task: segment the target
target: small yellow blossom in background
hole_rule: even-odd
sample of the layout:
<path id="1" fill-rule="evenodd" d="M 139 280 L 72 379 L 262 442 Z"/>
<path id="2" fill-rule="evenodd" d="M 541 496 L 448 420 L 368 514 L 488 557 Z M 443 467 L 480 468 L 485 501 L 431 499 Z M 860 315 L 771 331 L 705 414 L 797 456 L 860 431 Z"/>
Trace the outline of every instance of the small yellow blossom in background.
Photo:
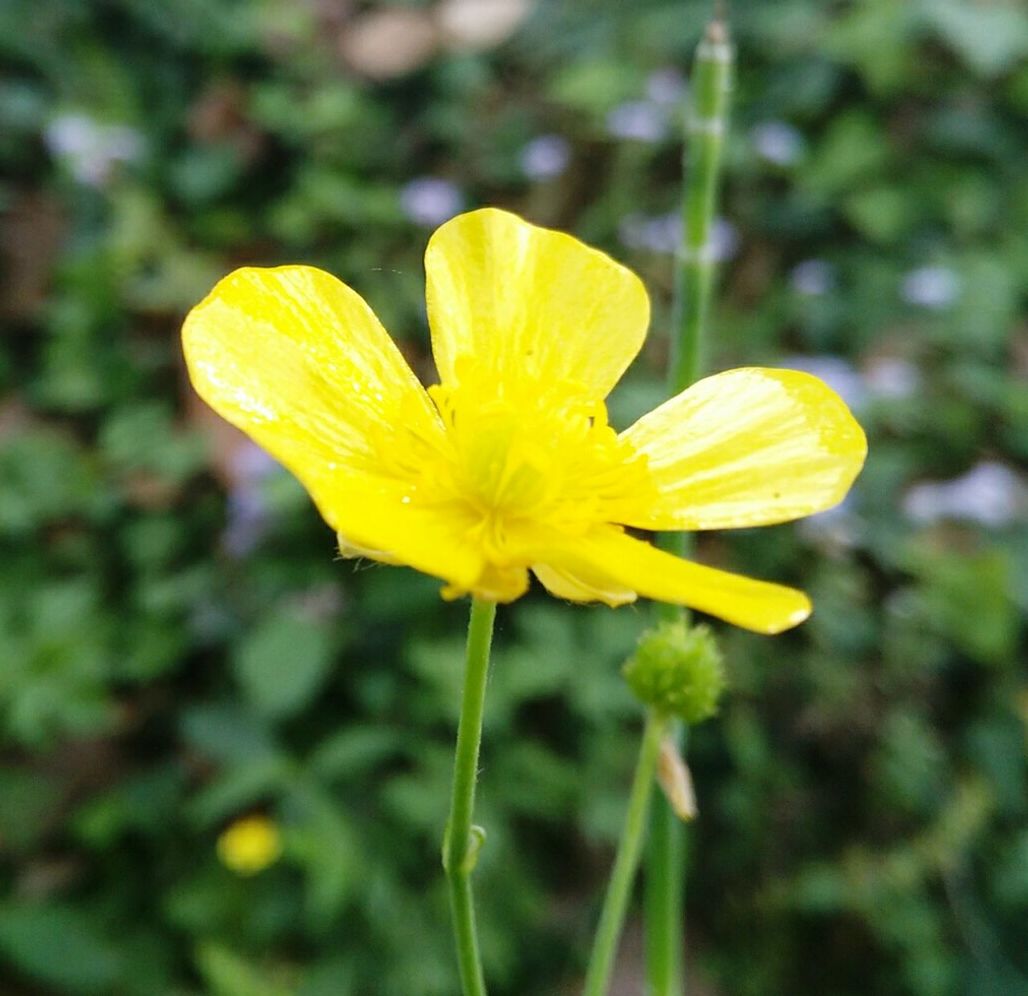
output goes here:
<path id="1" fill-rule="evenodd" d="M 483 209 L 458 216 L 437 229 L 426 250 L 427 304 L 439 385 L 423 388 L 367 304 L 355 291 L 323 271 L 308 266 L 239 269 L 224 278 L 187 318 L 182 336 L 192 382 L 207 403 L 269 451 L 303 482 L 346 554 L 410 566 L 447 581 L 443 594 L 509 602 L 526 592 L 531 570 L 551 593 L 564 599 L 621 605 L 641 596 L 689 606 L 753 630 L 773 634 L 803 621 L 811 610 L 803 592 L 685 561 L 630 535 L 626 530 L 698 530 L 759 526 L 789 521 L 834 506 L 844 497 L 866 456 L 866 438 L 841 399 L 816 377 L 792 370 L 743 368 L 704 378 L 618 434 L 608 423 L 604 400 L 639 351 L 649 322 L 649 300 L 640 279 L 620 264 L 566 234 L 537 227 L 499 209 Z"/>
<path id="2" fill-rule="evenodd" d="M 280 856 L 282 849 L 281 836 L 277 824 L 264 815 L 251 815 L 236 820 L 222 832 L 217 841 L 217 853 L 223 864 L 231 870 L 241 875 L 248 876 L 257 874 L 276 862 Z"/>

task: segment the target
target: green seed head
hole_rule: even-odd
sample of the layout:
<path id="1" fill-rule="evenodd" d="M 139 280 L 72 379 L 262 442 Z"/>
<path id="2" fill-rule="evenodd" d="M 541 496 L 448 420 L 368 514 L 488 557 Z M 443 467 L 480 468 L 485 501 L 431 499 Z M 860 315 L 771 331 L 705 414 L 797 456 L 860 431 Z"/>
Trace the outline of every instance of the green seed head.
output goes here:
<path id="1" fill-rule="evenodd" d="M 694 725 L 716 714 L 719 700 L 725 685 L 723 659 L 712 632 L 705 625 L 691 627 L 680 621 L 663 623 L 641 635 L 635 654 L 624 665 L 622 673 L 636 697 L 646 705 L 666 714 L 678 717 L 690 725 Z"/>

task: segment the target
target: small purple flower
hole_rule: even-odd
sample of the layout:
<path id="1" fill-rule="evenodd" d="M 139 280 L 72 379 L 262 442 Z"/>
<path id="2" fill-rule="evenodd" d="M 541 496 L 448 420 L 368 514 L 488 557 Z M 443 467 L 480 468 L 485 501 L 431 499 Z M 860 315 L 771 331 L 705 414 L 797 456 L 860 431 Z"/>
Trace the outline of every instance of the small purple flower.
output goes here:
<path id="1" fill-rule="evenodd" d="M 1015 472 L 1005 465 L 994 461 L 986 461 L 978 464 L 962 476 L 951 481 L 948 486 L 948 498 L 950 513 L 956 517 L 966 518 L 985 526 L 997 528 L 1007 525 L 1014 521 L 1022 504 L 1023 492 L 1021 483 Z"/>
<path id="2" fill-rule="evenodd" d="M 809 259 L 798 263 L 792 270 L 790 274 L 790 282 L 794 291 L 803 296 L 822 296 L 834 290 L 836 285 L 836 276 L 835 269 L 830 262 L 819 259 Z"/>
<path id="3" fill-rule="evenodd" d="M 641 249 L 646 248 L 646 226 L 649 220 L 647 216 L 638 212 L 634 212 L 620 219 L 618 227 L 618 237 L 622 244 L 631 249 Z"/>
<path id="4" fill-rule="evenodd" d="M 681 218 L 675 211 L 667 214 L 652 216 L 641 213 L 633 213 L 624 217 L 619 225 L 619 239 L 626 247 L 664 254 L 674 254 L 682 244 L 683 230 Z M 715 261 L 722 262 L 733 257 L 737 251 L 740 241 L 736 228 L 725 219 L 715 218 L 712 224 L 710 234 L 710 251 Z"/>
<path id="5" fill-rule="evenodd" d="M 271 517 L 263 491 L 263 482 L 274 473 L 282 471 L 280 465 L 261 448 L 248 440 L 231 450 L 227 472 L 233 483 L 227 498 L 227 522 L 221 538 L 223 548 L 233 559 L 241 559 L 253 551 L 266 533 Z"/>
<path id="6" fill-rule="evenodd" d="M 945 517 L 948 510 L 945 485 L 932 482 L 923 482 L 912 487 L 905 493 L 902 502 L 903 510 L 907 517 L 917 523 L 926 524 L 934 523 Z"/>
<path id="7" fill-rule="evenodd" d="M 332 582 L 314 586 L 296 595 L 292 600 L 293 606 L 299 615 L 312 622 L 328 621 L 338 616 L 345 606 L 345 596 L 340 586 Z"/>
<path id="8" fill-rule="evenodd" d="M 848 549 L 857 545 L 858 540 L 860 520 L 854 512 L 854 501 L 851 493 L 842 503 L 828 510 L 806 517 L 797 523 L 797 531 L 807 542 L 828 549 Z"/>
<path id="9" fill-rule="evenodd" d="M 663 109 L 653 101 L 642 100 L 625 102 L 612 109 L 607 116 L 606 123 L 608 133 L 614 138 L 652 143 L 660 141 L 666 135 L 667 123 Z"/>
<path id="10" fill-rule="evenodd" d="M 673 67 L 666 67 L 652 72 L 646 81 L 646 92 L 649 100 L 659 105 L 672 107 L 680 103 L 686 94 L 686 82 L 680 71 Z"/>
<path id="11" fill-rule="evenodd" d="M 562 136 L 554 134 L 546 134 L 534 138 L 523 147 L 520 157 L 521 168 L 526 177 L 537 181 L 550 179 L 560 176 L 566 169 L 570 160 L 571 150 L 570 143 Z"/>
<path id="12" fill-rule="evenodd" d="M 234 559 L 242 559 L 252 552 L 266 533 L 269 520 L 268 508 L 259 487 L 252 485 L 242 485 L 234 488 L 229 493 L 227 500 L 227 522 L 221 536 L 221 544 L 226 553 Z"/>
<path id="13" fill-rule="evenodd" d="M 965 474 L 949 481 L 920 483 L 909 489 L 903 499 L 903 510 L 913 521 L 923 524 L 931 524 L 946 518 L 967 520 L 989 528 L 1001 528 L 1015 522 L 1025 510 L 1025 487 L 1015 472 L 1005 465 L 994 461 L 986 461 L 978 464 Z"/>
<path id="14" fill-rule="evenodd" d="M 95 142 L 98 125 L 92 118 L 82 114 L 71 113 L 58 116 L 51 120 L 44 130 L 44 139 L 49 150 L 56 156 L 62 157 L 75 155 L 92 146 Z"/>
<path id="15" fill-rule="evenodd" d="M 956 272 L 944 266 L 925 266 L 909 272 L 904 278 L 901 289 L 901 296 L 909 304 L 934 310 L 945 310 L 958 298 L 961 291 L 960 279 Z"/>
<path id="16" fill-rule="evenodd" d="M 450 181 L 439 177 L 425 176 L 410 181 L 401 189 L 400 196 L 401 206 L 406 216 L 412 221 L 421 226 L 434 228 L 458 214 L 464 206 L 464 196 L 460 189 Z"/>
<path id="17" fill-rule="evenodd" d="M 779 166 L 786 167 L 795 164 L 803 155 L 805 143 L 802 135 L 794 126 L 782 121 L 774 120 L 758 124 L 750 131 L 750 137 L 757 154 L 765 160 Z"/>
<path id="18" fill-rule="evenodd" d="M 718 262 L 723 262 L 732 258 L 737 254 L 741 241 L 738 229 L 726 219 L 717 216 L 713 221 L 710 233 L 710 247 L 714 260 Z"/>
<path id="19" fill-rule="evenodd" d="M 644 227 L 643 240 L 646 248 L 656 253 L 673 254 L 681 244 L 683 228 L 681 219 L 675 212 L 646 219 Z"/>
<path id="20" fill-rule="evenodd" d="M 232 479 L 242 483 L 253 484 L 261 482 L 279 469 L 279 464 L 262 448 L 248 440 L 233 448 L 229 456 L 228 472 Z"/>
<path id="21" fill-rule="evenodd" d="M 125 162 L 135 161 L 142 157 L 143 149 L 143 142 L 141 134 L 136 130 L 124 125 L 108 126 L 104 139 L 108 153 L 115 160 Z"/>
<path id="22" fill-rule="evenodd" d="M 61 114 L 51 120 L 44 130 L 44 141 L 53 156 L 64 163 L 75 180 L 83 185 L 98 189 L 107 184 L 118 164 L 135 162 L 142 157 L 144 149 L 142 135 L 126 125 L 105 125 L 86 115 L 78 113 Z"/>
<path id="23" fill-rule="evenodd" d="M 673 254 L 681 243 L 682 226 L 680 218 L 674 213 L 652 216 L 641 213 L 633 213 L 624 217 L 619 225 L 619 237 L 622 243 L 629 248 L 640 249 L 656 253 Z"/>
<path id="24" fill-rule="evenodd" d="M 919 390 L 922 380 L 921 373 L 917 366 L 908 360 L 897 357 L 883 357 L 872 362 L 865 371 L 864 377 L 865 383 L 870 393 L 878 398 L 901 399 L 911 396 Z"/>

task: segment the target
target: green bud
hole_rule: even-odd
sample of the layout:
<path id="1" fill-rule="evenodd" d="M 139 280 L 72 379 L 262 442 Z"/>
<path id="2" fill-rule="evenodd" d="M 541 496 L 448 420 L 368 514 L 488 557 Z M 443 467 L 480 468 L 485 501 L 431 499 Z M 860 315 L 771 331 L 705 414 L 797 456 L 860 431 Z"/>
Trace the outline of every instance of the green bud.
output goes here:
<path id="1" fill-rule="evenodd" d="M 641 635 L 635 654 L 624 665 L 622 673 L 636 697 L 645 704 L 665 714 L 678 717 L 690 725 L 694 725 L 716 714 L 719 700 L 725 685 L 723 659 L 713 634 L 705 624 L 692 627 L 681 621 L 663 623 Z"/>

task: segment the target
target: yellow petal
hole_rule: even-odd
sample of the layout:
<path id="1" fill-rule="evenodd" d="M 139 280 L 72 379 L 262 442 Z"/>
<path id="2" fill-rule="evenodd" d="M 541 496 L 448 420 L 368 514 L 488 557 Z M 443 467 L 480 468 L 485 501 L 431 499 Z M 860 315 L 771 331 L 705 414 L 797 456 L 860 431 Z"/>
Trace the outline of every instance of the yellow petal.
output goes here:
<path id="1" fill-rule="evenodd" d="M 509 603 L 519 598 L 527 591 L 529 582 L 527 569 L 521 565 L 503 566 L 487 563 L 476 579 L 470 584 L 451 583 L 442 593 L 444 598 L 453 599 L 469 593 L 480 599 L 502 603 Z"/>
<path id="2" fill-rule="evenodd" d="M 646 456 L 659 497 L 624 520 L 628 525 L 663 530 L 747 527 L 784 522 L 830 508 L 842 500 L 863 464 L 867 449 L 865 435 L 842 400 L 818 378 L 797 371 L 743 367 L 705 378 L 645 416 L 620 436 Z"/>
<path id="3" fill-rule="evenodd" d="M 554 567 L 543 564 L 534 564 L 532 570 L 550 593 L 557 597 L 574 602 L 593 602 L 598 601 L 613 607 L 634 602 L 637 597 L 636 592 L 619 586 L 608 579 L 594 576 L 588 578 L 574 575 Z"/>
<path id="4" fill-rule="evenodd" d="M 549 566 L 572 574 L 608 578 L 609 583 L 656 600 L 687 606 L 720 618 L 741 627 L 765 634 L 777 633 L 801 623 L 811 612 L 810 602 L 802 592 L 784 586 L 752 579 L 683 560 L 612 528 L 602 528 L 577 539 L 554 539 L 546 552 L 539 555 Z"/>
<path id="5" fill-rule="evenodd" d="M 516 563 L 501 566 L 490 562 L 484 552 L 479 532 L 470 521 L 466 511 L 452 505 L 422 504 L 405 493 L 406 489 L 381 481 L 372 481 L 366 488 L 355 487 L 350 490 L 354 513 L 348 516 L 346 530 L 338 533 L 339 551 L 345 558 L 366 557 L 389 564 L 408 566 L 448 582 L 442 593 L 448 599 L 471 593 L 480 598 L 498 602 L 510 602 L 524 594 L 528 586 L 528 572 L 524 566 Z"/>
<path id="6" fill-rule="evenodd" d="M 649 301 L 640 279 L 609 257 L 564 233 L 536 227 L 505 211 L 485 209 L 460 215 L 439 228 L 431 238 L 425 256 L 428 310 L 436 362 L 443 384 L 458 384 L 462 366 L 483 372 L 506 390 L 527 382 L 563 385 L 597 399 L 604 398 L 641 348 L 649 318 Z"/>
<path id="7" fill-rule="evenodd" d="M 461 519 L 443 509 L 422 506 L 408 500 L 403 488 L 380 481 L 372 481 L 359 485 L 355 484 L 349 489 L 350 507 L 344 526 L 338 533 L 340 551 L 344 557 L 364 556 L 390 564 L 399 564 L 411 567 L 446 581 L 453 592 L 460 593 L 476 590 L 481 577 L 488 572 L 488 566 Z"/>
<path id="8" fill-rule="evenodd" d="M 433 404 L 373 312 L 357 293 L 327 273 L 311 267 L 289 266 L 268 269 L 244 268 L 227 275 L 187 317 L 183 330 L 183 345 L 192 383 L 202 398 L 221 415 L 249 435 L 300 478 L 331 527 L 348 533 L 360 508 L 350 490 L 369 490 L 369 477 L 403 478 L 403 461 L 416 441 L 442 432 Z"/>

